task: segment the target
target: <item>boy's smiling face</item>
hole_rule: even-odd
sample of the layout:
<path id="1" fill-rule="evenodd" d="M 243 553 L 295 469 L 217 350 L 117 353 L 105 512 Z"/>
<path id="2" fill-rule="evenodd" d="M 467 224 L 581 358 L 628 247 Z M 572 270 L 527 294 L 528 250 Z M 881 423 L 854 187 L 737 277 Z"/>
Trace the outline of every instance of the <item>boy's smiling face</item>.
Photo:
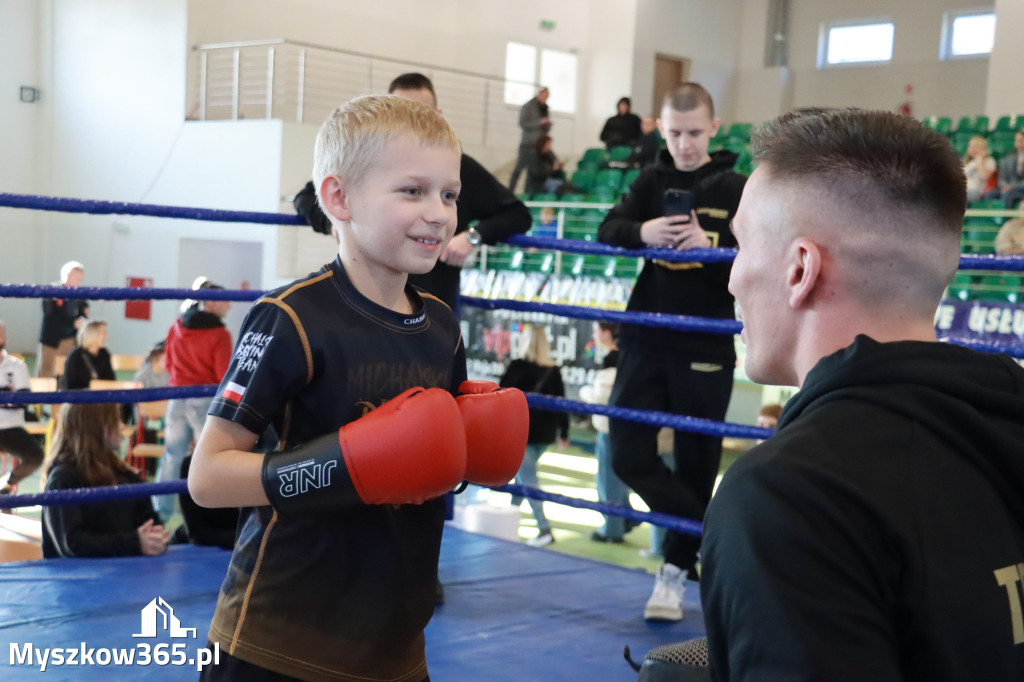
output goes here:
<path id="1" fill-rule="evenodd" d="M 410 135 L 404 135 L 388 142 L 367 174 L 354 183 L 338 182 L 338 188 L 341 193 L 338 215 L 340 221 L 341 257 L 353 282 L 365 294 L 364 283 L 372 290 L 388 289 L 400 280 L 403 287 L 406 275 L 430 272 L 453 234 L 457 225 L 456 200 L 461 188 L 459 151 L 445 146 L 422 145 Z"/>

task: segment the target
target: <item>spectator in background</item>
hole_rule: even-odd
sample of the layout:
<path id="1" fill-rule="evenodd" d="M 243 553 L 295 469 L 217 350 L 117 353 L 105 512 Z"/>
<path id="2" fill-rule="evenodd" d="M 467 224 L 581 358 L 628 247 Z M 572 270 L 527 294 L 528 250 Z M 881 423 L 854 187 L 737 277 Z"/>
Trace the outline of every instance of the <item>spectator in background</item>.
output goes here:
<path id="1" fill-rule="evenodd" d="M 728 151 L 709 152 L 710 141 L 722 123 L 714 114 L 712 96 L 698 83 L 683 83 L 666 94 L 658 121 L 668 147 L 655 165 L 641 172 L 625 196 L 608 212 L 597 233 L 600 242 L 627 248 L 659 247 L 683 250 L 736 245 L 730 227 L 746 178 L 732 170 L 738 155 Z M 654 329 L 634 324 L 622 324 L 619 340 L 621 351 L 610 404 L 620 407 L 661 411 L 719 421 L 724 420 L 732 389 L 736 356 L 733 338 L 717 334 Z M 610 440 L 615 473 L 655 511 L 692 519 L 701 519 L 715 484 L 721 457 L 721 438 L 676 430 L 673 441 L 675 472 L 665 466 L 658 454 L 656 427 L 614 418 L 610 420 Z M 645 263 L 629 299 L 627 311 L 733 319 L 734 302 L 727 289 L 730 264 L 684 264 L 649 258 Z M 643 613 L 646 620 L 682 620 L 685 576 L 697 577 L 695 565 L 700 538 L 670 531 L 663 548 L 665 560 Z M 666 190 L 680 191 L 693 198 L 690 214 L 666 215 Z"/>
<path id="2" fill-rule="evenodd" d="M 1015 218 L 1004 223 L 997 234 L 994 246 L 996 254 L 1001 255 L 1009 255 L 1024 254 L 1024 218 Z"/>
<path id="3" fill-rule="evenodd" d="M 778 420 L 782 412 L 783 406 L 776 403 L 763 405 L 760 409 L 756 421 L 756 426 L 763 428 L 774 430 L 777 426 Z M 765 441 L 763 439 L 758 439 L 757 442 L 759 444 Z"/>
<path id="4" fill-rule="evenodd" d="M 160 341 L 151 349 L 142 365 L 133 378 L 143 388 L 160 388 L 169 386 L 170 376 L 166 369 L 165 356 L 165 341 Z"/>
<path id="5" fill-rule="evenodd" d="M 526 330 L 526 345 L 523 358 L 512 361 L 499 381 L 501 387 L 514 387 L 523 391 L 561 397 L 565 395 L 564 385 L 559 368 L 551 357 L 550 344 L 544 327 L 537 325 L 529 325 Z M 568 446 L 568 413 L 530 408 L 528 442 L 522 465 L 515 478 L 515 483 L 534 488 L 539 488 L 537 471 L 540 457 L 556 440 L 560 449 Z M 554 539 L 550 524 L 543 510 L 543 502 L 529 497 L 528 501 L 537 523 L 538 535 L 527 542 L 530 546 L 541 547 L 553 543 Z M 520 498 L 513 497 L 513 504 L 517 506 L 521 502 Z"/>
<path id="6" fill-rule="evenodd" d="M 58 355 L 68 355 L 74 347 L 78 331 L 89 318 L 89 302 L 81 299 L 44 299 L 42 303 L 43 316 L 36 372 L 37 377 L 55 377 L 55 362 Z M 79 287 L 84 277 L 84 266 L 78 261 L 69 261 L 63 265 L 60 272 L 61 278 L 60 285 L 71 288 Z"/>
<path id="7" fill-rule="evenodd" d="M 190 543 L 202 546 L 215 546 L 230 550 L 235 546 L 239 512 L 238 507 L 207 508 L 197 505 L 187 490 L 177 496 L 182 513 L 182 523 L 174 533 L 172 543 Z M 188 474 L 193 456 L 189 455 L 181 462 L 180 477 L 187 480 Z"/>
<path id="8" fill-rule="evenodd" d="M 543 87 L 536 96 L 524 104 L 520 111 L 519 122 L 522 133 L 517 160 L 510 177 L 509 189 L 514 192 L 520 176 L 523 171 L 528 169 L 535 153 L 536 143 L 540 136 L 548 134 L 551 128 L 551 123 L 547 102 L 550 93 L 548 87 Z"/>
<path id="9" fill-rule="evenodd" d="M 562 163 L 553 152 L 553 139 L 547 135 L 542 135 L 537 140 L 535 153 L 528 167 L 526 182 L 526 191 L 530 194 L 547 193 L 561 195 L 575 191 L 575 187 L 570 183 L 566 179 Z"/>
<path id="10" fill-rule="evenodd" d="M 655 118 L 648 115 L 641 118 L 641 136 L 634 146 L 633 152 L 629 160 L 630 164 L 640 168 L 644 168 L 654 164 L 661 149 L 661 139 L 658 133 Z"/>
<path id="11" fill-rule="evenodd" d="M 165 364 L 168 372 L 170 386 L 185 386 L 219 384 L 227 371 L 232 355 L 232 339 L 222 320 L 230 308 L 230 301 L 214 300 L 201 300 L 186 309 L 170 328 L 165 344 Z M 213 396 L 173 399 L 169 401 L 165 421 L 165 451 L 160 461 L 156 477 L 158 482 L 178 479 L 182 461 L 190 452 L 194 441 L 202 431 Z M 153 498 L 153 505 L 162 516 L 169 518 L 175 512 L 176 499 L 167 495 Z M 206 290 L 223 290 L 222 286 L 215 284 L 204 278 L 198 288 Z"/>
<path id="12" fill-rule="evenodd" d="M 458 314 L 458 302 L 461 268 L 470 261 L 470 257 L 481 244 L 493 245 L 514 234 L 525 234 L 531 227 L 531 216 L 525 205 L 476 160 L 463 152 L 460 164 L 462 187 L 457 205 L 458 221 L 455 234 L 431 271 L 425 274 L 408 276 L 411 283 L 438 297 Z M 413 72 L 400 75 L 390 83 L 389 93 L 427 104 L 440 112 L 432 82 L 422 74 Z M 295 198 L 293 203 L 298 214 L 304 217 L 317 232 L 331 235 L 331 224 L 317 203 L 315 189 L 311 181 Z"/>
<path id="13" fill-rule="evenodd" d="M 167 535 L 160 518 L 154 511 L 149 497 L 138 497 L 132 499 L 49 506 L 43 508 L 43 554 L 45 558 L 68 557 L 106 557 L 140 555 L 154 556 L 164 553 L 167 543 Z M 141 478 L 116 454 L 122 439 L 121 426 L 117 404 L 65 404 L 62 409 L 46 469 L 45 491 L 141 483 Z"/>
<path id="14" fill-rule="evenodd" d="M 622 97 L 617 104 L 617 114 L 607 120 L 600 134 L 600 139 L 608 149 L 617 146 L 633 146 L 640 139 L 642 132 L 641 119 L 631 112 L 631 102 L 629 97 Z"/>
<path id="15" fill-rule="evenodd" d="M 982 136 L 973 136 L 969 142 L 968 148 L 963 158 L 964 172 L 966 177 L 967 195 L 968 203 L 980 200 L 986 192 L 993 188 L 989 183 L 994 183 L 997 168 L 994 158 L 988 154 L 988 141 Z"/>
<path id="16" fill-rule="evenodd" d="M 600 348 L 604 353 L 601 370 L 595 374 L 593 384 L 580 388 L 580 397 L 584 402 L 601 405 L 607 405 L 615 379 L 616 365 L 619 353 L 615 338 L 618 328 L 616 324 L 596 321 L 593 325 L 593 337 L 596 348 Z M 629 489 L 613 471 L 608 441 L 609 417 L 594 414 L 591 419 L 597 434 L 595 442 L 595 456 L 597 460 L 596 484 L 599 501 L 629 507 Z M 627 521 L 621 516 L 604 515 L 605 522 L 602 528 L 591 533 L 591 540 L 598 542 L 622 543 L 627 527 Z"/>
<path id="17" fill-rule="evenodd" d="M 7 352 L 5 347 L 7 338 L 4 324 L 0 320 L 0 452 L 8 453 L 16 459 L 16 464 L 8 473 L 0 472 L 0 495 L 10 494 L 18 483 L 38 469 L 43 461 L 44 452 L 38 440 L 25 430 L 25 406 L 4 404 L 3 395 L 18 392 L 27 392 L 31 390 L 28 368 L 22 359 Z"/>
<path id="18" fill-rule="evenodd" d="M 1000 160 L 998 174 L 998 187 L 989 194 L 995 198 L 1000 198 L 1007 209 L 1013 209 L 1024 197 L 1024 130 L 1018 130 L 1014 138 L 1015 152 L 1006 155 Z"/>
<path id="19" fill-rule="evenodd" d="M 89 321 L 78 332 L 79 343 L 67 357 L 62 384 L 64 390 L 89 389 L 92 379 L 115 380 L 116 376 L 112 367 L 110 354 L 106 347 L 108 336 L 107 322 L 101 320 Z"/>

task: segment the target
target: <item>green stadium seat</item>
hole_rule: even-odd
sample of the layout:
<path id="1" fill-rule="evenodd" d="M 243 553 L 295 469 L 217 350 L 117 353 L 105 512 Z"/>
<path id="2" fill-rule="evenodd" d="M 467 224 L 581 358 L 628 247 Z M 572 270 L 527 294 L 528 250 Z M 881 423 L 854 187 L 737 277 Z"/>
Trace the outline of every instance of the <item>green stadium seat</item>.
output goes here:
<path id="1" fill-rule="evenodd" d="M 609 163 L 614 162 L 625 163 L 630 157 L 633 151 L 633 147 L 629 145 L 618 145 L 620 146 L 615 146 L 608 150 L 608 159 Z"/>
<path id="2" fill-rule="evenodd" d="M 1017 302 L 1021 286 L 1021 277 L 1017 275 L 982 275 L 977 286 L 977 299 L 995 301 Z"/>
<path id="3" fill-rule="evenodd" d="M 579 163 L 580 166 L 587 165 L 599 167 L 606 165 L 608 158 L 608 152 L 603 148 L 588 148 L 584 153 Z"/>
<path id="4" fill-rule="evenodd" d="M 618 201 L 619 193 L 617 188 L 603 187 L 598 187 L 590 194 L 590 199 L 597 203 L 615 204 Z"/>
<path id="5" fill-rule="evenodd" d="M 974 134 L 987 135 L 988 131 L 989 117 L 983 116 L 964 116 L 960 118 L 954 132 L 957 134 Z"/>
<path id="6" fill-rule="evenodd" d="M 621 183 L 619 188 L 621 192 L 626 192 L 641 172 L 639 169 L 631 169 L 624 172 L 622 178 Z"/>
<path id="7" fill-rule="evenodd" d="M 1002 116 L 998 119 L 994 129 L 995 132 L 1013 132 L 1017 130 L 1024 129 L 1024 114 L 1018 114 L 1014 115 L 1010 115 Z"/>
<path id="8" fill-rule="evenodd" d="M 734 123 L 729 127 L 728 138 L 733 139 L 739 139 L 745 142 L 749 142 L 751 129 L 752 130 L 753 125 L 749 123 Z"/>
<path id="9" fill-rule="evenodd" d="M 557 195 L 552 193 L 537 193 L 532 197 L 531 201 L 536 202 L 554 202 L 558 201 Z"/>
<path id="10" fill-rule="evenodd" d="M 1001 157 L 1015 151 L 1015 133 L 1012 131 L 994 131 L 988 138 L 990 153 L 996 157 Z"/>
<path id="11" fill-rule="evenodd" d="M 598 172 L 595 181 L 594 189 L 606 188 L 618 191 L 621 184 L 623 173 L 621 169 L 615 168 L 607 168 Z"/>
<path id="12" fill-rule="evenodd" d="M 950 117 L 942 116 L 932 116 L 924 119 L 924 124 L 937 132 L 948 136 L 952 131 L 952 121 Z"/>
<path id="13" fill-rule="evenodd" d="M 597 170 L 589 167 L 586 167 L 576 170 L 571 177 L 571 183 L 578 188 L 584 193 L 590 192 L 593 188 L 596 180 Z"/>
<path id="14" fill-rule="evenodd" d="M 976 276 L 961 272 L 957 272 L 947 290 L 947 297 L 951 299 L 964 300 L 970 300 L 974 292 L 974 288 L 976 283 Z"/>
<path id="15" fill-rule="evenodd" d="M 956 132 L 949 138 L 958 155 L 962 156 L 965 154 L 969 144 L 970 139 L 976 135 L 976 133 L 970 132 Z"/>

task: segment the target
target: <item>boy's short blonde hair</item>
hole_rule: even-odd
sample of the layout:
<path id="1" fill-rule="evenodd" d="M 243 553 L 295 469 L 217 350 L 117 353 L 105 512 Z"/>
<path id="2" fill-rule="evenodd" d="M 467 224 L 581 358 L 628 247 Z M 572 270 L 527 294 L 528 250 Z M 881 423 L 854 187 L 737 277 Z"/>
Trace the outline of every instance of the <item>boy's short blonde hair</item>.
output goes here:
<path id="1" fill-rule="evenodd" d="M 373 166 L 388 143 L 404 135 L 410 135 L 423 146 L 442 146 L 461 151 L 458 139 L 446 121 L 436 110 L 425 104 L 394 95 L 372 95 L 351 99 L 335 109 L 320 128 L 315 145 L 313 179 L 319 198 L 320 186 L 325 177 L 336 175 L 350 183 L 358 184 Z"/>

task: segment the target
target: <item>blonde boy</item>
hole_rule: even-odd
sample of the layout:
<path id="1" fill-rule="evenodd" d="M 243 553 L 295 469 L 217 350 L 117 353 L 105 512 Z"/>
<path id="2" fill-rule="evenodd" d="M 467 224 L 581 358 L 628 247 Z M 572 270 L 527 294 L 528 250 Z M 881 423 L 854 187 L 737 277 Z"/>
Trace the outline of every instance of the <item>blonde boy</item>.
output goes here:
<path id="1" fill-rule="evenodd" d="M 210 630 L 210 641 L 221 646 L 221 664 L 203 672 L 203 679 L 275 679 L 273 674 L 308 680 L 344 679 L 427 680 L 423 631 L 432 613 L 444 509 L 440 496 L 474 473 L 459 405 L 452 396 L 466 378 L 465 357 L 457 319 L 445 304 L 407 284 L 408 274 L 429 272 L 453 235 L 459 186 L 459 142 L 442 117 L 429 106 L 396 96 L 368 96 L 345 102 L 323 124 L 315 145 L 314 178 L 320 203 L 339 235 L 339 256 L 318 272 L 267 294 L 251 308 L 196 450 L 189 476 L 190 493 L 201 506 L 243 506 L 237 541 Z M 277 446 L 267 453 L 267 431 L 272 431 Z"/>

